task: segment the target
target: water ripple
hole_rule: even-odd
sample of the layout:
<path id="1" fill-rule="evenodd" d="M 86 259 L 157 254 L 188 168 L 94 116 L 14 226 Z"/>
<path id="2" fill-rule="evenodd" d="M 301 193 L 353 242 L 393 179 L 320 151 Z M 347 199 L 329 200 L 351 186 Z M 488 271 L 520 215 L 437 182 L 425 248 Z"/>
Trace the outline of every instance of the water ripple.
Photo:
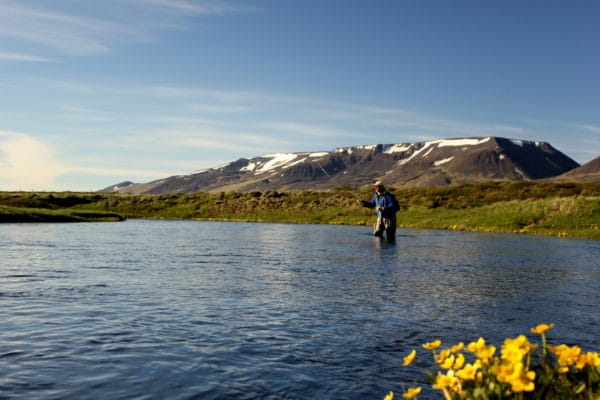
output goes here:
<path id="1" fill-rule="evenodd" d="M 420 381 L 420 372 L 401 367 L 402 357 L 425 342 L 439 337 L 447 343 L 472 340 L 483 334 L 493 342 L 526 331 L 539 322 L 556 322 L 554 333 L 561 340 L 595 348 L 599 347 L 600 309 L 596 294 L 600 291 L 599 242 L 521 236 L 420 230 L 400 231 L 395 246 L 370 237 L 365 227 L 153 221 L 129 221 L 117 224 L 3 224 L 0 229 L 0 319 L 0 399 L 224 399 L 382 398 L 389 390 L 400 391 L 399 383 Z"/>

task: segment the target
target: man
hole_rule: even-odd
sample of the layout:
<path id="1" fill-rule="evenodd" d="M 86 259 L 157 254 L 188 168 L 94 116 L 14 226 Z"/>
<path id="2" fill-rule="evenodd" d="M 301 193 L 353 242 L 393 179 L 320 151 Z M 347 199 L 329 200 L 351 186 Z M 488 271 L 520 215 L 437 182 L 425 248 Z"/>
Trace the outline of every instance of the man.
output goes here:
<path id="1" fill-rule="evenodd" d="M 378 217 L 374 227 L 373 235 L 376 236 L 382 237 L 385 230 L 386 236 L 388 242 L 395 242 L 396 222 L 396 213 L 399 209 L 399 205 L 396 199 L 391 193 L 387 192 L 381 181 L 377 181 L 374 185 L 375 191 L 374 195 L 370 202 L 358 198 L 356 202 L 364 207 L 375 209 Z"/>

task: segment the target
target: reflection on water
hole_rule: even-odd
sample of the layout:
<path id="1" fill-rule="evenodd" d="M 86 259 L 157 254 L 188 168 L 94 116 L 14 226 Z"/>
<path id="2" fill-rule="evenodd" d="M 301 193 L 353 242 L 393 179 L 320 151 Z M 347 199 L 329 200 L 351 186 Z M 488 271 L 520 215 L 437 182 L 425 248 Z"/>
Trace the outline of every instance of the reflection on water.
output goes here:
<path id="1" fill-rule="evenodd" d="M 591 350 L 600 347 L 600 289 L 599 242 L 510 235 L 400 229 L 394 246 L 369 235 L 369 228 L 337 226 L 153 221 L 129 221 L 116 224 L 1 224 L 0 230 L 0 398 L 65 399 L 168 398 L 172 399 L 271 398 L 308 399 L 342 397 L 349 399 L 380 398 L 390 390 L 400 391 L 399 383 L 421 378 L 401 366 L 402 356 L 421 343 L 440 337 L 447 343 L 473 340 L 482 335 L 494 342 L 524 332 L 540 322 L 556 322 L 552 335 L 562 342 L 576 342 Z"/>

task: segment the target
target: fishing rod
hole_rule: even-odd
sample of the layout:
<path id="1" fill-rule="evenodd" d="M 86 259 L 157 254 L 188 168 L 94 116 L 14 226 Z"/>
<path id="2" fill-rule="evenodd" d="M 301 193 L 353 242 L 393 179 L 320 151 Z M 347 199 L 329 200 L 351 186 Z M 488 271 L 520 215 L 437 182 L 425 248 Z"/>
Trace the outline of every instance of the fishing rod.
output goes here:
<path id="1" fill-rule="evenodd" d="M 338 182 L 321 166 L 317 160 L 314 160 L 314 161 L 319 167 L 324 174 L 333 182 L 335 186 L 340 186 Z"/>
<path id="2" fill-rule="evenodd" d="M 318 166 L 323 173 L 334 183 L 334 189 L 340 189 L 341 185 L 325 170 L 317 160 L 313 160 Z M 357 197 L 348 190 L 344 188 L 343 193 L 344 193 L 350 197 L 355 198 Z"/>

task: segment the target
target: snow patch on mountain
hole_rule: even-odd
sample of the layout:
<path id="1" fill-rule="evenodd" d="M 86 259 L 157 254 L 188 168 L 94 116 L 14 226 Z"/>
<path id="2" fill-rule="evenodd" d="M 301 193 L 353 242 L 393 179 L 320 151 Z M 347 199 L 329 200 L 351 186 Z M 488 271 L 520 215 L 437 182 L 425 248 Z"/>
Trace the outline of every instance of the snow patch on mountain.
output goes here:
<path id="1" fill-rule="evenodd" d="M 413 146 L 414 145 L 409 144 L 393 144 L 395 145 L 391 145 L 384 150 L 383 153 L 387 154 L 391 154 L 403 152 L 410 150 Z"/>
<path id="2" fill-rule="evenodd" d="M 374 150 L 379 146 L 376 144 L 372 144 L 374 145 L 368 145 L 354 147 L 357 149 L 364 150 Z"/>
<path id="3" fill-rule="evenodd" d="M 257 163 L 253 162 L 249 162 L 246 166 L 242 167 L 239 171 L 244 172 L 253 172 L 257 166 Z"/>
<path id="4" fill-rule="evenodd" d="M 266 158 L 270 158 L 272 159 L 260 166 L 255 170 L 255 174 L 259 174 L 264 173 L 283 165 L 290 162 L 294 160 L 298 157 L 298 154 L 292 153 L 278 153 L 276 154 L 272 154 L 263 156 Z"/>
<path id="5" fill-rule="evenodd" d="M 403 165 L 407 163 L 419 155 L 424 151 L 430 147 L 430 146 L 439 142 L 440 141 L 433 141 L 431 142 L 426 142 L 422 148 L 416 151 L 409 157 L 398 162 L 399 165 Z M 429 152 L 425 153 L 428 154 Z"/>
<path id="6" fill-rule="evenodd" d="M 477 138 L 455 139 L 447 139 L 439 141 L 438 147 L 449 147 L 456 146 L 454 147 L 467 146 L 473 146 L 485 143 L 491 139 L 489 136 L 485 138 Z M 436 142 L 431 142 L 434 143 Z"/>
<path id="7" fill-rule="evenodd" d="M 303 157 L 299 159 L 288 164 L 283 165 L 282 168 L 286 169 L 291 167 L 302 163 L 308 160 L 309 157 L 311 157 L 310 155 L 307 157 Z"/>
<path id="8" fill-rule="evenodd" d="M 423 155 L 423 158 L 427 157 L 432 151 L 433 151 L 434 147 L 430 147 L 428 151 Z"/>
<path id="9" fill-rule="evenodd" d="M 449 162 L 453 159 L 454 159 L 454 156 L 451 156 L 451 157 L 437 161 L 434 162 L 434 166 L 439 166 Z"/>

